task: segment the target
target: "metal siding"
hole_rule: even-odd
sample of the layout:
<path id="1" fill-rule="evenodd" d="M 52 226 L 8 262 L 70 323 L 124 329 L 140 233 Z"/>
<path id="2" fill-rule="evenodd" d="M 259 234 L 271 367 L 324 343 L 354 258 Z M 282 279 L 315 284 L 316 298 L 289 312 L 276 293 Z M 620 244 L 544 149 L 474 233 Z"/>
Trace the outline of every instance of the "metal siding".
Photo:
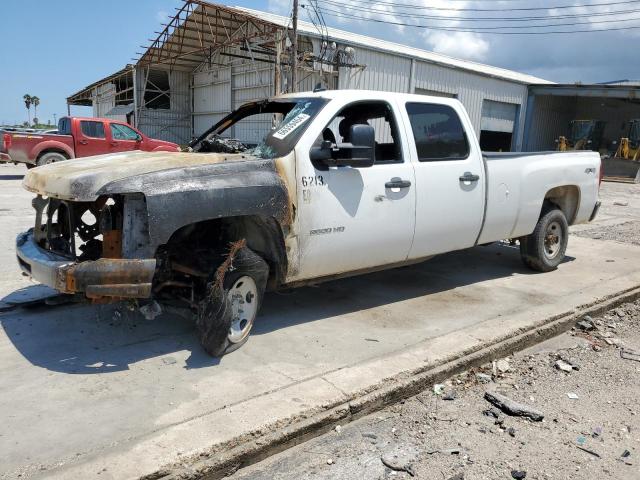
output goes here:
<path id="1" fill-rule="evenodd" d="M 516 122 L 517 127 L 514 149 L 518 151 L 521 147 L 524 124 L 525 107 L 527 98 L 527 89 L 526 85 L 454 69 L 417 61 L 414 81 L 416 89 L 425 89 L 456 96 L 466 108 L 477 135 L 479 137 L 482 118 L 482 108 L 484 100 L 520 105 L 518 118 Z"/>
<path id="2" fill-rule="evenodd" d="M 400 92 L 408 92 L 411 69 L 411 60 L 407 58 L 362 48 L 355 48 L 356 52 L 355 60 L 357 64 L 366 65 L 366 68 L 349 68 L 343 67 L 339 69 L 338 89 L 361 89 Z"/>
<path id="3" fill-rule="evenodd" d="M 137 113 L 137 127 L 148 136 L 181 144 L 187 144 L 191 138 L 191 124 L 192 118 L 190 100 L 190 85 L 192 74 L 188 72 L 178 71 L 169 71 L 169 77 L 171 109 L 151 109 L 141 106 Z M 147 78 L 145 68 L 137 71 L 138 98 L 143 99 L 145 83 Z"/>
<path id="4" fill-rule="evenodd" d="M 535 96 L 533 111 L 531 114 L 531 123 L 528 127 L 528 135 L 524 150 L 527 151 L 534 151 L 555 150 L 557 146 L 555 140 L 561 135 L 567 135 L 569 123 L 575 117 L 576 101 L 576 97 Z"/>

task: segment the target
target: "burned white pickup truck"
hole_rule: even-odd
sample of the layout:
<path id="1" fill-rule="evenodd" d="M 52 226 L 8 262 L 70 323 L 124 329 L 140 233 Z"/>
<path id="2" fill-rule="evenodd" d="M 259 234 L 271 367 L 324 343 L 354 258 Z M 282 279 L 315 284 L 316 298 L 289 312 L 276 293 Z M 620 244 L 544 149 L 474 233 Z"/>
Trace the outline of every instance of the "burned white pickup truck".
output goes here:
<path id="1" fill-rule="evenodd" d="M 246 105 L 227 116 L 191 144 L 192 152 L 129 152 L 53 164 L 28 171 L 23 186 L 35 194 L 36 226 L 17 237 L 17 258 L 23 270 L 37 280 L 62 292 L 101 302 L 135 299 L 186 308 L 194 315 L 201 342 L 209 353 L 219 357 L 246 342 L 266 291 L 413 263 L 443 253 L 506 239 L 518 240 L 524 264 L 538 271 L 552 271 L 563 261 L 568 239 L 568 225 L 591 221 L 598 211 L 600 159 L 596 152 L 482 154 L 468 115 L 458 100 L 423 96 L 366 91 L 325 91 L 287 95 Z M 268 130 L 263 142 L 241 142 Z"/>

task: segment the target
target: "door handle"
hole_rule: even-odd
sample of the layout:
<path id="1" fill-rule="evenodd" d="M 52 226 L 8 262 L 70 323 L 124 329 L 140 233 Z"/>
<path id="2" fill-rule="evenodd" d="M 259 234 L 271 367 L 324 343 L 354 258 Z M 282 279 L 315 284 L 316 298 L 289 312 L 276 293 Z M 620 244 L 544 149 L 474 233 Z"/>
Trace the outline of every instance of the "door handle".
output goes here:
<path id="1" fill-rule="evenodd" d="M 407 188 L 411 186 L 411 182 L 407 180 L 392 180 L 385 183 L 385 188 L 391 189 L 396 188 Z"/>
<path id="2" fill-rule="evenodd" d="M 83 145 L 87 145 L 88 143 L 88 141 L 86 140 L 81 140 L 77 143 L 79 143 Z"/>
<path id="3" fill-rule="evenodd" d="M 113 140 L 110 144 L 113 146 L 117 146 L 118 144 L 118 142 L 114 141 Z"/>
<path id="4" fill-rule="evenodd" d="M 476 182 L 480 179 L 479 175 L 472 174 L 471 172 L 466 172 L 461 176 L 459 177 L 459 181 L 462 182 Z"/>

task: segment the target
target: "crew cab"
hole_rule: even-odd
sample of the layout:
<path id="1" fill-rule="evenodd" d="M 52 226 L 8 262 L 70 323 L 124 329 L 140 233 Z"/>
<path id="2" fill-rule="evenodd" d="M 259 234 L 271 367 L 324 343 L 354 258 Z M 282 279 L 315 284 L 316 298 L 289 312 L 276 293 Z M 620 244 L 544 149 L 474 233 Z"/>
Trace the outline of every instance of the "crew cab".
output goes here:
<path id="1" fill-rule="evenodd" d="M 128 152 L 42 167 L 28 172 L 22 185 L 34 194 L 35 227 L 17 236 L 17 258 L 24 272 L 61 292 L 81 296 L 99 302 L 135 299 L 184 309 L 194 316 L 200 340 L 210 355 L 226 354 L 246 342 L 266 290 L 291 287 L 418 262 L 439 254 L 506 239 L 519 243 L 524 264 L 542 273 L 556 269 L 564 258 L 568 242 L 568 225 L 592 221 L 599 208 L 600 158 L 597 152 L 481 153 L 470 119 L 461 103 L 455 99 L 381 92 L 351 90 L 292 94 L 243 105 L 191 143 L 191 152 Z"/>
<path id="2" fill-rule="evenodd" d="M 53 134 L 33 132 L 3 132 L 0 147 L 0 159 L 16 163 L 24 163 L 29 167 L 40 166 L 69 159 L 136 150 L 149 151 L 179 151 L 179 146 L 174 143 L 149 138 L 131 126 L 125 123 L 104 118 L 63 117 L 59 120 L 57 133 Z"/>

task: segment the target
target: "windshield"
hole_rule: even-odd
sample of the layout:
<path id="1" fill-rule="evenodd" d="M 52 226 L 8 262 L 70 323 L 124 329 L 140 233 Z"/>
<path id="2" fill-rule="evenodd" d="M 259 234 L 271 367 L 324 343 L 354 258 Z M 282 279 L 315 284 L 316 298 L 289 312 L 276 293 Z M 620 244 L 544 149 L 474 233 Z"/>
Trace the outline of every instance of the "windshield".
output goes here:
<path id="1" fill-rule="evenodd" d="M 581 140 L 585 140 L 590 138 L 593 127 L 593 122 L 589 121 L 573 121 L 571 127 L 571 135 L 570 140 L 575 143 Z"/>
<path id="2" fill-rule="evenodd" d="M 313 119 L 327 102 L 326 98 L 299 98 L 268 100 L 247 104 L 227 116 L 190 144 L 193 149 L 199 152 L 237 153 L 244 153 L 262 158 L 273 158 L 283 156 L 290 152 Z"/>

